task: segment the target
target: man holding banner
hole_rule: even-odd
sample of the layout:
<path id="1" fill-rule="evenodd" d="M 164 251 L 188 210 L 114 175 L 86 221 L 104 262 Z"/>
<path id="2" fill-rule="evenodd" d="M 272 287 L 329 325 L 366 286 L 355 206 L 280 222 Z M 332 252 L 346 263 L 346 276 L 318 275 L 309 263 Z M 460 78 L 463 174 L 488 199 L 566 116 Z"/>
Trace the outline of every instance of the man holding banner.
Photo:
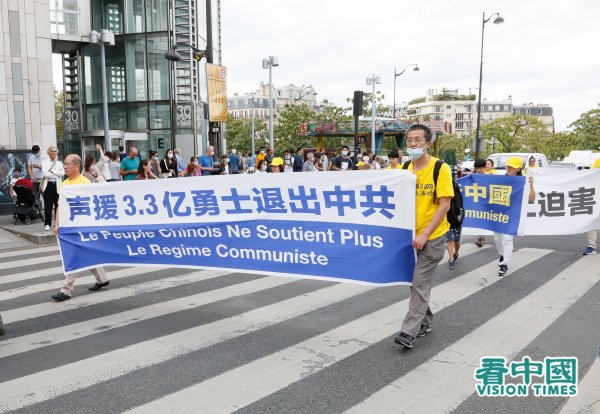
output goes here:
<path id="1" fill-rule="evenodd" d="M 425 125 L 413 125 L 406 132 L 407 153 L 412 160 L 407 168 L 416 175 L 416 223 L 415 232 L 416 236 L 413 242 L 413 246 L 417 251 L 417 261 L 414 269 L 409 308 L 402 325 L 401 331 L 394 342 L 407 348 L 412 348 L 415 337 L 422 337 L 432 330 L 431 325 L 433 316 L 429 304 L 433 276 L 438 264 L 443 258 L 445 249 L 444 244 L 445 235 L 450 227 L 446 217 L 450 207 L 450 201 L 454 194 L 450 168 L 446 163 L 442 164 L 439 171 L 439 176 L 434 181 L 434 170 L 437 159 L 428 155 L 428 149 L 433 145 L 433 132 Z"/>
<path id="2" fill-rule="evenodd" d="M 66 176 L 69 178 L 61 183 L 61 188 L 68 185 L 85 184 L 91 184 L 87 178 L 80 174 L 81 159 L 78 155 L 70 154 L 65 159 L 63 164 Z M 77 273 L 70 273 L 65 275 L 65 282 L 63 286 L 57 294 L 50 296 L 56 301 L 61 302 L 70 299 Z M 102 266 L 90 269 L 96 280 L 96 284 L 88 289 L 91 291 L 96 291 L 110 284 Z M 56 216 L 53 234 L 58 237 L 59 221 L 59 206 L 55 211 Z"/>

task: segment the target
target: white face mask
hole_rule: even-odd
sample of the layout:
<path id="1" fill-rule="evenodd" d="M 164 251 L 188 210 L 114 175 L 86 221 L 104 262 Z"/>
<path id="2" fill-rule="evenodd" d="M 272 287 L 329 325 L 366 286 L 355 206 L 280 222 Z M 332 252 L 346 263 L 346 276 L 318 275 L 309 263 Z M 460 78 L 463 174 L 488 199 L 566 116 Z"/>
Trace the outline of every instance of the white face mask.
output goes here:
<path id="1" fill-rule="evenodd" d="M 343 151 L 341 152 L 342 156 L 347 156 L 348 155 L 348 151 Z"/>
<path id="2" fill-rule="evenodd" d="M 265 154 L 265 151 L 263 150 L 260 151 L 261 154 Z"/>
<path id="3" fill-rule="evenodd" d="M 265 165 L 264 164 L 261 168 L 262 171 L 266 171 L 267 170 L 267 166 Z"/>
<path id="4" fill-rule="evenodd" d="M 173 157 L 173 154 L 169 153 L 168 155 L 167 153 L 167 157 L 170 159 L 174 158 Z"/>

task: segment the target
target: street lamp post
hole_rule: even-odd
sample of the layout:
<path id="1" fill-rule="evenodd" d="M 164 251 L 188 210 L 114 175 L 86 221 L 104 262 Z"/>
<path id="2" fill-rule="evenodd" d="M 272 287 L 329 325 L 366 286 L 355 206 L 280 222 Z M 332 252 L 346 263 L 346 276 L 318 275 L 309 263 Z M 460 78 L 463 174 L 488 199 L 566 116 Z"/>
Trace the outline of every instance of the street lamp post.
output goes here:
<path id="1" fill-rule="evenodd" d="M 481 133 L 480 129 L 481 125 L 481 118 L 480 120 L 481 112 L 482 88 L 482 79 L 483 57 L 484 35 L 485 24 L 493 18 L 491 17 L 497 16 L 493 21 L 494 24 L 500 24 L 504 22 L 504 20 L 499 13 L 495 13 L 486 19 L 485 16 L 485 12 L 483 12 L 482 24 L 481 39 L 480 67 L 479 76 L 479 83 L 478 96 L 477 109 L 476 132 L 475 159 L 478 159 L 480 151 L 481 143 Z"/>
<path id="2" fill-rule="evenodd" d="M 101 66 L 102 88 L 103 112 L 104 138 L 104 151 L 112 151 L 112 146 L 109 129 L 108 104 L 106 70 L 105 45 L 107 44 L 114 46 L 115 43 L 114 34 L 110 31 L 106 29 L 101 29 L 99 33 L 93 29 L 89 35 L 90 43 L 99 44 L 101 52 Z"/>
<path id="3" fill-rule="evenodd" d="M 375 84 L 381 84 L 381 77 L 374 74 L 366 80 L 367 85 L 372 85 L 372 96 L 371 100 L 372 106 L 372 115 L 371 142 L 371 150 L 373 155 L 375 155 L 375 133 L 376 111 L 375 88 Z"/>
<path id="4" fill-rule="evenodd" d="M 252 129 L 251 134 L 252 134 L 251 138 L 252 150 L 252 155 L 256 154 L 255 153 L 255 97 L 253 93 L 252 96 Z"/>
<path id="5" fill-rule="evenodd" d="M 417 64 L 408 64 L 402 71 L 398 73 L 396 72 L 396 68 L 394 68 L 394 87 L 393 108 L 393 117 L 395 120 L 396 112 L 396 78 L 404 73 L 406 69 L 412 66 L 414 66 L 413 71 L 418 71 L 420 70 Z"/>
<path id="6" fill-rule="evenodd" d="M 270 56 L 262 60 L 262 67 L 269 70 L 269 147 L 274 149 L 273 121 L 273 100 L 272 71 L 272 67 L 279 65 L 277 56 Z"/>

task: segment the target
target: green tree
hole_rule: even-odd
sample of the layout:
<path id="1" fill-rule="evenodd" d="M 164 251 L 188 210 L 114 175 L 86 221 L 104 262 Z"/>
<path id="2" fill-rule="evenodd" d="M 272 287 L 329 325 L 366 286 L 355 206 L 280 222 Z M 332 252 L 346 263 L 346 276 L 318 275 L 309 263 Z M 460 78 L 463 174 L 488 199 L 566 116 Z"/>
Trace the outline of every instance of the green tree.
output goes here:
<path id="1" fill-rule="evenodd" d="M 363 95 L 362 116 L 368 117 L 371 116 L 372 109 L 372 93 L 368 92 L 364 92 Z M 388 112 L 388 108 L 383 104 L 385 98 L 384 94 L 380 91 L 375 91 L 375 99 L 376 109 L 378 114 L 382 114 Z M 354 100 L 353 98 L 347 98 L 346 100 L 351 106 L 346 110 L 352 111 Z"/>
<path id="2" fill-rule="evenodd" d="M 540 152 L 544 153 L 549 160 L 558 160 L 563 158 L 568 155 L 571 150 L 580 149 L 580 141 L 578 135 L 572 132 L 559 132 L 551 134 L 545 142 Z"/>
<path id="3" fill-rule="evenodd" d="M 246 152 L 251 150 L 252 146 L 252 119 L 242 118 L 236 119 L 229 113 L 227 123 L 227 150 L 234 148 Z M 268 147 L 268 132 L 265 122 L 260 118 L 255 118 L 255 148 L 259 148 L 261 146 Z"/>
<path id="4" fill-rule="evenodd" d="M 64 136 L 63 112 L 64 106 L 64 91 L 58 91 L 54 88 L 54 93 L 53 100 L 54 98 L 55 118 L 55 123 L 56 135 L 58 140 L 62 140 Z"/>
<path id="5" fill-rule="evenodd" d="M 455 157 L 457 162 L 462 162 L 465 157 L 465 149 L 470 147 L 471 140 L 469 138 L 458 136 L 455 134 L 444 134 L 442 135 L 438 135 L 436 141 L 437 145 L 437 149 L 440 156 L 444 156 L 449 153 L 453 153 Z"/>
<path id="6" fill-rule="evenodd" d="M 489 142 L 494 135 L 496 141 L 495 152 L 524 152 L 529 151 L 538 152 L 543 146 L 543 144 L 550 134 L 543 123 L 534 116 L 518 114 L 515 114 L 496 119 L 486 124 L 481 128 L 483 137 Z"/>
<path id="7" fill-rule="evenodd" d="M 580 118 L 569 125 L 573 130 L 577 137 L 579 148 L 577 149 L 586 150 L 597 150 L 600 146 L 600 103 L 599 107 L 581 114 Z"/>

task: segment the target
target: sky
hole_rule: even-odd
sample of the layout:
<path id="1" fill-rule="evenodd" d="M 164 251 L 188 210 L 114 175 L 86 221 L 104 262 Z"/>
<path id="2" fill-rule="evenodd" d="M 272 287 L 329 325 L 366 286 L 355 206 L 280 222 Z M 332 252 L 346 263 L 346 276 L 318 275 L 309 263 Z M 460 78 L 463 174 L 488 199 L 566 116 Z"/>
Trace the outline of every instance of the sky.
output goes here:
<path id="1" fill-rule="evenodd" d="M 312 84 L 318 94 L 317 98 L 342 106 L 355 90 L 371 91 L 365 80 L 374 74 L 382 77 L 377 89 L 385 94 L 384 104 L 392 105 L 394 68 L 399 72 L 408 64 L 417 63 L 421 71 L 408 70 L 397 78 L 396 103 L 424 96 L 427 90 L 458 89 L 460 93 L 477 93 L 479 75 L 482 17 L 498 12 L 506 21 L 498 26 L 489 21 L 485 26 L 482 97 L 488 101 L 512 98 L 514 106 L 525 103 L 548 104 L 553 107 L 557 132 L 565 129 L 584 112 L 596 108 L 600 101 L 600 2 L 592 0 L 559 0 L 537 1 L 515 0 L 441 0 L 419 1 L 395 0 L 221 0 L 223 66 L 227 67 L 229 96 L 257 90 L 261 81 L 268 84 L 268 70 L 261 69 L 262 58 L 274 55 L 279 58 L 279 66 L 273 68 L 273 83 L 276 87 L 291 84 L 299 86 Z"/>

